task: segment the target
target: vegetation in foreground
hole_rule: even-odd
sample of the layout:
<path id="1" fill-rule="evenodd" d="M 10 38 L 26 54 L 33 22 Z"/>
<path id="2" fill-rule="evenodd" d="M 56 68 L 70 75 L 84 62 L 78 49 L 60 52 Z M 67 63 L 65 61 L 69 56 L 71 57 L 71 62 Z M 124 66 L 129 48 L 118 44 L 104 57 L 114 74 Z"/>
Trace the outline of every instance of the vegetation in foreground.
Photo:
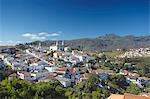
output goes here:
<path id="1" fill-rule="evenodd" d="M 20 98 L 32 98 L 37 99 L 42 98 L 49 99 L 49 98 L 53 99 L 53 98 L 57 99 L 61 98 L 62 99 L 68 99 L 66 98 L 73 99 L 96 99 L 103 98 L 101 99 L 108 97 L 111 93 L 118 94 L 128 93 L 137 94 L 141 93 L 144 90 L 136 86 L 138 85 L 132 84 L 128 85 L 125 80 L 125 78 L 121 75 L 115 75 L 111 76 L 107 79 L 102 80 L 100 79 L 99 79 L 98 75 L 94 74 L 90 74 L 89 77 L 89 79 L 80 83 L 79 84 L 72 87 L 66 88 L 62 87 L 62 85 L 57 81 L 44 82 L 36 83 L 23 80 L 8 80 L 6 79 L 1 82 L 0 83 L 0 96 L 2 99 L 5 98 L 15 98 L 13 99 Z M 148 84 L 145 91 L 150 92 L 150 84 Z M 100 86 L 103 85 L 103 87 Z"/>

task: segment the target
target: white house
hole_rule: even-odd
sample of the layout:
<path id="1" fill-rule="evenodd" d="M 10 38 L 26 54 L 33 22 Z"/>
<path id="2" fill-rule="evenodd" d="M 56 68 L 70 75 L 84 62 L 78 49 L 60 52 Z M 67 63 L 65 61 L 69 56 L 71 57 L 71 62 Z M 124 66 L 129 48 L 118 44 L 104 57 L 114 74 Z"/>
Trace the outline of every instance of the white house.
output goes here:
<path id="1" fill-rule="evenodd" d="M 69 47 L 65 47 L 64 50 L 65 51 L 67 51 L 72 48 Z"/>
<path id="2" fill-rule="evenodd" d="M 3 61 L 4 59 L 6 54 L 0 54 L 0 57 Z"/>
<path id="3" fill-rule="evenodd" d="M 17 72 L 17 74 L 18 74 L 20 79 L 29 80 L 33 80 L 32 76 L 31 78 L 31 73 L 29 72 L 24 72 L 26 71 L 22 72 Z"/>
<path id="4" fill-rule="evenodd" d="M 80 62 L 79 58 L 72 58 L 69 60 L 70 62 L 75 64 L 80 63 Z"/>
<path id="5" fill-rule="evenodd" d="M 86 61 L 86 56 L 80 55 L 76 55 L 77 58 L 79 58 L 80 62 Z"/>
<path id="6" fill-rule="evenodd" d="M 18 62 L 13 62 L 12 65 L 11 65 L 13 70 L 17 70 L 17 67 L 19 67 L 23 66 L 23 64 Z"/>
<path id="7" fill-rule="evenodd" d="M 92 57 L 90 57 L 87 55 L 82 55 L 78 54 L 80 55 L 75 55 L 75 57 L 79 58 L 80 62 L 84 62 L 87 61 L 85 62 L 91 61 L 96 59 Z"/>
<path id="8" fill-rule="evenodd" d="M 64 87 L 68 87 L 71 86 L 71 81 L 72 83 L 71 79 L 60 77 L 55 77 Z"/>
<path id="9" fill-rule="evenodd" d="M 35 70 L 35 71 L 31 73 L 31 75 L 33 79 L 34 80 L 35 80 L 42 77 L 46 77 L 50 72 L 47 70 Z"/>
<path id="10" fill-rule="evenodd" d="M 41 70 L 45 68 L 44 66 L 29 66 L 28 65 L 27 70 Z"/>
<path id="11" fill-rule="evenodd" d="M 145 87 L 142 85 L 148 82 L 150 82 L 150 78 L 142 77 L 130 76 L 126 76 L 126 80 L 128 83 L 132 83 L 131 82 L 136 84 L 141 88 Z"/>
<path id="12" fill-rule="evenodd" d="M 55 58 L 62 58 L 63 53 L 59 51 L 55 52 L 53 54 L 54 59 Z"/>
<path id="13" fill-rule="evenodd" d="M 45 67 L 45 69 L 46 69 L 50 72 L 55 72 L 55 69 L 59 67 L 54 66 L 56 67 L 47 67 L 49 66 Z"/>

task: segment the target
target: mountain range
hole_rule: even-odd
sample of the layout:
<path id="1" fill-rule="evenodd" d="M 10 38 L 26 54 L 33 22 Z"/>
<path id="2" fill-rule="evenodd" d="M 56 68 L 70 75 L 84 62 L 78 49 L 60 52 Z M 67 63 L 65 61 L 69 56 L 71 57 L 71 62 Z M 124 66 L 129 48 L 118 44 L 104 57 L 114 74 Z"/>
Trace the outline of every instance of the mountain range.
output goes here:
<path id="1" fill-rule="evenodd" d="M 65 42 L 65 46 L 69 46 L 73 48 L 76 48 L 84 50 L 97 51 L 104 51 L 109 50 L 122 49 L 139 48 L 143 48 L 150 47 L 150 35 L 146 36 L 135 36 L 131 35 L 125 36 L 121 36 L 114 34 L 105 34 L 107 35 L 97 37 L 95 38 L 85 38 L 69 40 L 64 40 Z M 38 45 L 39 43 L 40 42 L 44 46 L 49 46 L 55 43 L 55 41 L 49 40 L 45 40 L 47 41 L 37 41 L 29 43 L 28 44 L 34 45 Z"/>

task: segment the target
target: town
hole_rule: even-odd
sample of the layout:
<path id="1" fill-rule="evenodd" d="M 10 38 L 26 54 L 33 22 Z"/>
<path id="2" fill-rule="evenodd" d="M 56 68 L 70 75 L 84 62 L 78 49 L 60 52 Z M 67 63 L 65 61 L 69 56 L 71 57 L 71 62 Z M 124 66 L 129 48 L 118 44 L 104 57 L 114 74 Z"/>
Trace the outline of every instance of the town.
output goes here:
<path id="1" fill-rule="evenodd" d="M 28 49 L 22 50 L 14 46 L 0 46 L 0 70 L 2 70 L 6 71 L 9 69 L 8 75 L 7 79 L 11 81 L 12 80 L 14 80 L 19 79 L 37 83 L 44 82 L 55 81 L 59 81 L 60 84 L 65 88 L 74 87 L 72 86 L 78 85 L 83 82 L 85 82 L 89 79 L 89 75 L 92 74 L 98 75 L 100 81 L 98 84 L 99 88 L 106 88 L 110 90 L 114 89 L 113 88 L 106 80 L 107 79 L 114 76 L 114 80 L 119 78 L 120 76 L 125 78 L 125 79 L 124 83 L 121 83 L 121 86 L 129 86 L 133 84 L 139 89 L 143 90 L 145 91 L 137 93 L 139 95 L 131 95 L 137 92 L 129 94 L 124 94 L 124 96 L 132 97 L 136 97 L 141 99 L 149 99 L 150 97 L 149 92 L 147 87 L 150 83 L 150 79 L 149 76 L 141 75 L 137 69 L 134 68 L 136 68 L 136 64 L 129 60 L 126 60 L 126 58 L 131 57 L 129 58 L 138 56 L 143 57 L 143 56 L 140 55 L 145 55 L 144 57 L 149 57 L 150 53 L 150 48 L 141 48 L 136 51 L 132 49 L 129 51 L 125 52 L 125 54 L 117 56 L 119 57 L 123 57 L 123 63 L 120 63 L 119 59 L 114 58 L 115 60 L 112 59 L 106 56 L 104 52 L 98 53 L 93 52 L 74 49 L 68 46 L 65 46 L 65 42 L 62 40 L 56 40 L 54 44 L 48 47 L 43 46 L 40 42 L 37 46 L 31 45 L 30 44 Z M 111 97 L 117 97 L 117 95 L 113 94 L 107 99 L 115 99 Z M 102 95 L 101 98 L 106 98 L 111 94 L 108 94 L 108 96 Z M 3 77 L 1 74 L 1 81 Z M 146 98 L 139 98 L 141 97 L 145 97 Z M 121 98 L 119 99 L 123 99 L 125 98 Z"/>

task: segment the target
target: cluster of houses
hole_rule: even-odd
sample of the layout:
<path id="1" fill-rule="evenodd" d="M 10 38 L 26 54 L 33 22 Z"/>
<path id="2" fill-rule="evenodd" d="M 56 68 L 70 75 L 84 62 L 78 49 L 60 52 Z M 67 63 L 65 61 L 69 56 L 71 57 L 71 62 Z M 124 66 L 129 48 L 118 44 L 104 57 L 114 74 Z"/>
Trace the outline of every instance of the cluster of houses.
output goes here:
<path id="1" fill-rule="evenodd" d="M 123 55 L 118 56 L 120 57 L 129 57 L 127 58 L 136 57 L 150 57 L 150 48 L 140 48 L 138 49 L 131 49 L 123 54 Z"/>
<path id="2" fill-rule="evenodd" d="M 94 73 L 98 74 L 100 79 L 107 79 L 110 75 L 114 75 L 118 74 L 124 75 L 128 83 L 132 83 L 131 82 L 136 84 L 141 88 L 145 87 L 146 83 L 150 82 L 150 79 L 145 77 L 139 77 L 139 75 L 135 73 L 131 73 L 125 70 L 120 70 L 120 72 L 118 73 L 112 70 L 107 69 L 109 68 L 93 69 L 91 68 L 92 64 L 92 62 L 96 62 L 96 58 L 92 57 L 92 53 L 91 53 L 84 51 L 80 51 L 76 50 L 68 51 L 69 47 L 65 47 L 63 41 L 61 42 L 56 41 L 56 45 L 53 45 L 48 48 L 42 48 L 41 46 L 28 48 L 28 50 L 15 52 L 15 54 L 11 54 L 5 53 L 1 54 L 0 57 L 6 65 L 11 66 L 11 67 L 14 72 L 7 78 L 12 79 L 21 79 L 38 82 L 48 82 L 51 80 L 57 80 L 65 87 L 71 86 L 79 83 L 84 80 L 88 80 L 88 74 L 90 73 Z M 105 84 L 100 84 L 100 87 L 105 87 Z M 127 63 L 124 65 L 132 65 L 128 63 Z"/>
<path id="3" fill-rule="evenodd" d="M 11 67 L 14 72 L 14 73 L 9 76 L 9 79 L 21 79 L 39 82 L 47 82 L 51 80 L 57 80 L 65 87 L 66 87 L 79 83 L 83 78 L 84 80 L 87 71 L 86 67 L 87 67 L 88 67 L 88 62 L 91 61 L 95 61 L 95 58 L 91 57 L 89 53 L 88 52 L 80 51 L 75 50 L 71 52 L 68 52 L 69 47 L 64 47 L 64 43 L 60 44 L 57 40 L 56 45 L 53 45 L 48 48 L 50 49 L 42 49 L 42 47 L 33 47 L 28 49 L 24 51 L 19 51 L 14 54 L 9 54 L 7 53 L 3 54 L 2 53 L 0 58 L 3 60 L 5 65 L 11 66 Z M 87 62 L 86 66 L 83 64 L 82 65 L 84 67 L 85 67 L 82 71 L 80 68 L 81 67 L 80 63 L 83 62 Z M 49 57 L 49 53 L 51 53 L 54 55 L 50 56 Z"/>
<path id="4" fill-rule="evenodd" d="M 126 70 L 120 70 L 119 74 L 124 75 L 126 79 L 127 83 L 133 83 L 137 85 L 141 88 L 144 88 L 149 81 L 150 83 L 150 78 L 146 77 L 140 77 L 139 74 L 135 73 L 132 73 Z"/>

